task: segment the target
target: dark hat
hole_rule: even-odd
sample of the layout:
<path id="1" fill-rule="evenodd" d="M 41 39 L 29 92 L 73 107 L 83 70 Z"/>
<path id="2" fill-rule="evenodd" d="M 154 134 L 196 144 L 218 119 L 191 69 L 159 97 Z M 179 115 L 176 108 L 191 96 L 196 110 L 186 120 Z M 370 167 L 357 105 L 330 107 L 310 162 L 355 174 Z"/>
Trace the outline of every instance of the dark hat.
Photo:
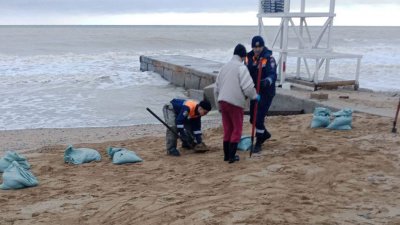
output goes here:
<path id="1" fill-rule="evenodd" d="M 234 51 L 234 55 L 237 55 L 243 58 L 244 57 L 246 57 L 247 53 L 246 49 L 242 44 L 239 44 L 235 47 Z"/>
<path id="2" fill-rule="evenodd" d="M 212 107 L 211 106 L 210 102 L 206 100 L 204 100 L 200 102 L 199 105 L 200 106 L 205 110 L 210 111 Z"/>
<path id="3" fill-rule="evenodd" d="M 253 47 L 251 48 L 258 47 L 263 47 L 265 46 L 263 38 L 260 36 L 254 36 L 252 40 L 251 46 Z"/>

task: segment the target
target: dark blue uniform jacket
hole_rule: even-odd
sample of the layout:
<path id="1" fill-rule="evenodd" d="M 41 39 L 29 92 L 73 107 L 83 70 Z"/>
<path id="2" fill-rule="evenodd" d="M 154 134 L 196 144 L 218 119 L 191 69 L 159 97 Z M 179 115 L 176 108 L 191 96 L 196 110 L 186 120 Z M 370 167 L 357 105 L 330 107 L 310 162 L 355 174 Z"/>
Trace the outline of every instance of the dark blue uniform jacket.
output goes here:
<path id="1" fill-rule="evenodd" d="M 193 118 L 190 118 L 191 113 L 190 112 L 190 108 L 184 104 L 186 100 L 184 99 L 178 99 L 176 98 L 171 101 L 171 103 L 173 106 L 176 116 L 176 123 L 178 130 L 178 131 L 182 131 L 185 126 L 185 125 L 189 125 L 190 129 L 193 133 L 194 134 L 198 144 L 202 142 L 201 137 L 202 134 L 201 129 L 201 117 L 197 111 L 198 105 L 196 106 L 194 116 Z"/>
<path id="2" fill-rule="evenodd" d="M 247 66 L 256 88 L 257 87 L 258 71 L 260 58 L 262 62 L 264 58 L 267 60 L 265 64 L 263 62 L 262 68 L 262 72 L 260 86 L 260 95 L 275 96 L 276 90 L 275 83 L 277 79 L 276 67 L 277 67 L 275 59 L 272 56 L 272 51 L 265 47 L 261 53 L 259 58 L 255 58 L 253 51 L 249 52 L 247 56 Z"/>

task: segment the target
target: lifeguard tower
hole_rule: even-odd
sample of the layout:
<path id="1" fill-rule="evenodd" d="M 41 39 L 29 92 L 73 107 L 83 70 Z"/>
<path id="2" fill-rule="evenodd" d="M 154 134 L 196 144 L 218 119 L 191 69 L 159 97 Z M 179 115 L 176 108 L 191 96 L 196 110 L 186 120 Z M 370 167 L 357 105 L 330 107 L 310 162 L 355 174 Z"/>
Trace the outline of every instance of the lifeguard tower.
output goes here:
<path id="1" fill-rule="evenodd" d="M 359 77 L 362 55 L 339 53 L 332 50 L 332 34 L 333 20 L 335 16 L 335 0 L 320 0 L 329 3 L 329 10 L 326 12 L 306 12 L 306 0 L 295 0 L 300 3 L 298 11 L 294 11 L 291 7 L 290 0 L 260 0 L 259 5 L 258 22 L 260 35 L 265 37 L 263 18 L 276 18 L 280 19 L 280 24 L 273 41 L 267 40 L 268 47 L 275 52 L 279 53 L 278 70 L 279 81 L 281 85 L 287 82 L 297 85 L 307 86 L 316 90 L 323 87 L 334 88 L 351 85 L 356 91 L 359 87 Z M 331 60 L 346 59 L 346 63 L 349 59 L 355 60 L 355 68 L 354 72 L 346 71 L 346 78 L 336 78 L 330 75 Z M 311 32 L 307 22 L 311 18 L 320 18 L 320 21 L 325 21 L 324 24 L 318 27 L 319 32 L 315 33 Z M 294 57 L 294 62 L 297 57 L 297 69 L 292 73 L 287 73 L 286 70 L 287 61 L 289 57 Z M 289 38 L 290 31 L 295 34 L 295 38 Z M 355 75 L 350 77 L 351 73 Z M 312 31 L 315 31 L 315 26 Z"/>

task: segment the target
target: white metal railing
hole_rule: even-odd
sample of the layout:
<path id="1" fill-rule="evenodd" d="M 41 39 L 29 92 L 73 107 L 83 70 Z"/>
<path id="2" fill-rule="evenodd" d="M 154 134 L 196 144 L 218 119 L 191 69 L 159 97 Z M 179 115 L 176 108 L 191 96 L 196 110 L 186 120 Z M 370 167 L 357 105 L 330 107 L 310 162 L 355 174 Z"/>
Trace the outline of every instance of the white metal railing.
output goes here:
<path id="1" fill-rule="evenodd" d="M 259 34 L 264 36 L 264 27 L 263 18 L 281 18 L 281 22 L 272 42 L 266 41 L 270 43 L 269 47 L 279 53 L 278 66 L 278 73 L 281 85 L 285 82 L 286 74 L 286 63 L 288 56 L 297 58 L 296 78 L 302 78 L 300 75 L 301 64 L 304 63 L 308 77 L 304 80 L 310 80 L 317 84 L 319 71 L 325 63 L 325 68 L 324 81 L 329 78 L 331 60 L 345 58 L 353 58 L 357 59 L 357 67 L 355 77 L 357 85 L 359 76 L 360 66 L 362 55 L 348 54 L 333 52 L 331 40 L 333 21 L 335 15 L 335 0 L 329 0 L 329 12 L 306 12 L 306 0 L 301 0 L 300 12 L 290 12 L 290 0 L 259 0 L 259 12 L 257 16 L 259 23 Z M 312 37 L 307 21 L 308 17 L 314 17 L 327 18 L 321 27 L 317 37 Z M 294 31 L 297 42 L 297 47 L 293 47 L 289 48 L 289 30 Z M 315 60 L 315 71 L 311 72 L 307 59 L 311 59 Z M 327 45 L 320 45 L 325 37 Z M 296 26 L 294 19 L 299 19 L 299 25 Z"/>

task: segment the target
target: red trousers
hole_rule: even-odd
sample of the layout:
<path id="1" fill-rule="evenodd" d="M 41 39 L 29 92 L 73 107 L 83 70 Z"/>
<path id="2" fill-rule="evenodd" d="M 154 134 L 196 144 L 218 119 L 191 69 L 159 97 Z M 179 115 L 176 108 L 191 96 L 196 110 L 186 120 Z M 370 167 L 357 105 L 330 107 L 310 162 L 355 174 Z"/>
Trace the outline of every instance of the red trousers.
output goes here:
<path id="1" fill-rule="evenodd" d="M 219 107 L 222 114 L 222 121 L 224 133 L 223 142 L 239 143 L 241 138 L 242 132 L 243 120 L 244 112 L 243 108 L 233 105 L 224 101 L 219 101 Z"/>

